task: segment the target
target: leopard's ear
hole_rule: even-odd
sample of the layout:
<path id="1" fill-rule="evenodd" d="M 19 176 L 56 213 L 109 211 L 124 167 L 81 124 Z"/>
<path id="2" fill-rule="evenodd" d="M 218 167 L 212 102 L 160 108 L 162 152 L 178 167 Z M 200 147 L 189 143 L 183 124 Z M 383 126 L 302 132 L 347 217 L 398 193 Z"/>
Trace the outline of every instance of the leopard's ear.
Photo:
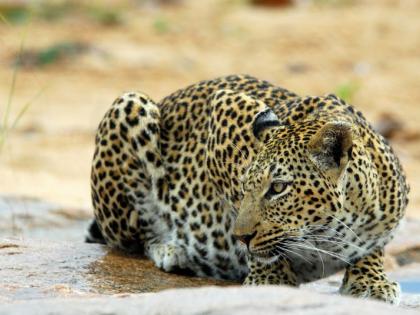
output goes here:
<path id="1" fill-rule="evenodd" d="M 308 144 L 310 158 L 320 169 L 336 179 L 340 177 L 342 173 L 351 159 L 352 153 L 353 141 L 352 128 L 350 124 L 346 122 L 329 122 L 324 125 L 311 139 Z"/>
<path id="2" fill-rule="evenodd" d="M 267 131 L 272 128 L 278 126 L 280 126 L 280 122 L 278 118 L 272 109 L 269 108 L 257 114 L 254 120 L 253 125 L 253 133 L 255 137 L 259 140 L 263 142 L 266 142 L 269 138 L 269 134 Z"/>

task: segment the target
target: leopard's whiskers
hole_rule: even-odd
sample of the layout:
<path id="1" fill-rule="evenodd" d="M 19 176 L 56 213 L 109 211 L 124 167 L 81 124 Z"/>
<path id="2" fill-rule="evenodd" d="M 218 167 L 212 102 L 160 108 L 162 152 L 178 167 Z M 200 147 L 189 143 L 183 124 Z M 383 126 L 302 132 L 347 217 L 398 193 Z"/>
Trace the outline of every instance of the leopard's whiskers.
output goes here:
<path id="1" fill-rule="evenodd" d="M 349 264 L 351 263 L 342 257 L 342 256 L 327 250 L 321 249 L 313 245 L 309 247 L 299 243 L 295 243 L 294 246 L 299 247 L 305 249 L 313 250 L 318 251 L 325 254 L 338 259 L 342 261 L 347 264 Z"/>
<path id="2" fill-rule="evenodd" d="M 283 244 L 284 246 L 279 247 L 278 250 L 283 250 L 299 257 L 310 264 L 313 265 L 313 262 L 310 261 L 301 254 L 296 251 L 294 251 L 291 247 L 287 246 L 291 243 L 285 242 Z M 277 246 L 276 247 L 277 249 Z"/>

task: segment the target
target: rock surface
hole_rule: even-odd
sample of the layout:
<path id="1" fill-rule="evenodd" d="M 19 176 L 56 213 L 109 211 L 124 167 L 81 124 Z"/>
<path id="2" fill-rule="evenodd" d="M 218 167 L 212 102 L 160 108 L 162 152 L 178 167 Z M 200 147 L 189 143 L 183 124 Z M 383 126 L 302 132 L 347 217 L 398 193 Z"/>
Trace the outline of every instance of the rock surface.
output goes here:
<path id="1" fill-rule="evenodd" d="M 374 314 L 393 315 L 396 311 L 395 307 L 379 302 L 354 299 L 336 296 L 322 295 L 305 290 L 274 286 L 266 286 L 264 287 L 243 287 L 221 288 L 210 287 L 195 289 L 169 290 L 154 294 L 132 295 L 79 299 L 49 299 L 38 301 L 28 301 L 0 306 L 0 315 L 29 314 L 80 314 L 84 313 L 95 314 L 141 314 L 145 315 L 164 314 L 180 314 L 184 315 L 203 314 L 209 315 L 214 314 L 222 315 L 275 314 L 318 314 L 323 315 L 334 314 Z M 398 314 L 418 314 L 411 310 L 397 309 Z"/>
<path id="2" fill-rule="evenodd" d="M 341 281 L 341 274 L 304 286 L 299 290 L 282 287 L 248 288 L 210 288 L 206 286 L 231 286 L 235 283 L 165 273 L 155 268 L 152 262 L 137 256 L 130 256 L 103 246 L 83 243 L 83 235 L 90 216 L 87 211 L 63 208 L 37 200 L 8 197 L 2 197 L 0 201 L 0 301 L 0 314 L 40 314 L 47 313 L 74 314 L 85 312 L 96 314 L 130 314 L 135 312 L 145 314 L 247 314 L 259 313 L 270 314 L 280 313 L 299 314 L 330 314 L 375 313 L 390 314 L 396 309 L 378 302 L 345 299 L 336 294 Z M 388 248 L 388 265 L 393 271 L 390 276 L 400 281 L 404 292 L 399 314 L 411 313 L 403 308 L 420 309 L 420 239 L 418 235 L 420 224 L 418 220 L 411 219 L 406 221 Z M 149 293 L 167 289 L 171 290 L 153 294 Z M 176 290 L 172 288 L 191 288 L 186 290 Z M 207 287 L 197 290 L 193 287 Z M 18 237 L 9 238 L 10 234 Z"/>
<path id="3" fill-rule="evenodd" d="M 187 288 L 209 286 L 232 286 L 236 283 L 165 273 L 157 269 L 149 260 L 136 256 L 130 256 L 107 248 L 101 245 L 77 243 L 9 239 L 0 239 L 0 301 L 10 303 L 16 307 L 6 308 L 7 312 L 25 307 L 32 309 L 40 307 L 58 308 L 61 302 L 70 304 L 75 312 L 84 305 L 94 312 L 96 303 L 102 306 L 104 302 L 113 310 L 122 305 L 128 305 L 145 308 L 150 307 L 150 314 L 161 309 L 155 307 L 159 298 L 146 298 L 143 294 L 130 296 L 125 299 L 118 298 L 114 295 L 127 295 L 131 293 L 148 293 L 174 288 Z M 237 289 L 225 292 L 221 289 L 214 291 L 180 291 L 179 299 L 175 298 L 177 290 L 171 290 L 169 294 L 171 303 L 177 302 L 181 305 L 186 301 L 197 298 L 203 307 L 208 307 L 208 311 L 217 312 L 219 305 L 215 300 L 220 299 L 225 301 L 222 308 L 244 310 L 250 304 L 262 299 L 253 297 L 255 292 L 264 297 L 266 293 L 271 298 L 263 300 L 272 303 L 267 309 L 267 313 L 288 309 L 295 310 L 313 309 L 322 314 L 333 304 L 351 303 L 336 294 L 341 281 L 341 276 L 337 275 L 320 281 L 302 286 L 301 291 L 282 287 L 266 289 L 260 292 L 247 289 Z M 420 265 L 410 264 L 390 274 L 395 279 L 420 279 Z M 404 308 L 420 308 L 420 295 L 404 294 L 401 305 Z M 305 296 L 304 302 L 301 306 L 296 304 L 301 295 Z M 352 303 L 362 308 L 364 304 L 359 300 L 353 300 Z M 326 293 L 322 297 L 310 295 L 310 292 Z M 311 300 L 324 302 L 313 308 Z M 256 310 L 261 306 L 251 306 L 248 311 Z M 71 302 L 62 298 L 72 298 Z M 29 300 L 36 300 L 36 302 L 24 302 Z M 50 298 L 59 298 L 56 302 Z M 226 294 L 233 294 L 229 299 Z M 171 304 L 166 305 L 172 310 Z"/>
<path id="4" fill-rule="evenodd" d="M 164 273 L 156 268 L 151 261 L 138 256 L 132 256 L 95 244 L 83 244 L 83 236 L 88 216 L 84 210 L 65 209 L 37 200 L 6 197 L 0 200 L 0 302 L 6 302 L 0 309 L 0 314 L 45 313 L 59 313 L 70 314 L 85 310 L 93 314 L 128 314 L 140 309 L 142 314 L 223 314 L 281 313 L 346 314 L 361 312 L 366 315 L 379 309 L 384 315 L 396 310 L 386 305 L 369 301 L 351 300 L 340 297 L 337 293 L 343 275 L 338 275 L 302 286 L 300 290 L 282 287 L 256 288 L 238 288 L 236 283 Z M 420 309 L 420 240 L 417 235 L 420 228 L 420 221 L 412 219 L 407 221 L 388 248 L 387 265 L 393 279 L 400 281 L 404 293 L 399 313 L 405 308 Z M 150 293 L 170 289 L 155 295 Z M 174 288 L 190 288 L 187 290 L 174 290 Z M 222 286 L 236 286 L 223 290 Z M 197 291 L 193 287 L 206 287 Z M 217 285 L 219 289 L 207 287 Z"/>
<path id="5" fill-rule="evenodd" d="M 151 261 L 135 256 L 130 256 L 114 250 L 108 250 L 105 246 L 94 244 L 41 241 L 10 239 L 0 239 L 0 299 L 8 301 L 44 298 L 62 296 L 79 296 L 103 294 L 154 292 L 171 288 L 199 287 L 207 285 L 228 285 L 233 283 L 165 273 L 156 268 Z"/>
<path id="6" fill-rule="evenodd" d="M 78 240 L 82 240 L 89 220 L 92 216 L 91 210 L 68 208 L 63 208 L 62 206 L 45 202 L 35 198 L 29 198 L 9 196 L 0 196 L 0 237 L 5 237 L 16 236 L 28 238 L 60 240 L 65 240 L 69 241 Z"/>

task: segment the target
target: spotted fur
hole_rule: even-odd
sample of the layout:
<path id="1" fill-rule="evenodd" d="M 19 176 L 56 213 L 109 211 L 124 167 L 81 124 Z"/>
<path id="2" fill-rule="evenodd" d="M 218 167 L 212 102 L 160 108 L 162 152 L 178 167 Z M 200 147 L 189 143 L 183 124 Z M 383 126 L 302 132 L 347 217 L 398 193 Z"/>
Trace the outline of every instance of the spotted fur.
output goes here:
<path id="1" fill-rule="evenodd" d="M 249 76 L 235 75 L 197 83 L 174 93 L 156 103 L 143 93 L 127 93 L 118 98 L 106 114 L 98 129 L 91 177 L 92 197 L 97 227 L 108 245 L 129 250 L 141 250 L 163 270 L 190 269 L 195 275 L 225 279 L 244 280 L 245 284 L 278 284 L 297 285 L 327 276 L 341 269 L 347 269 L 341 290 L 343 294 L 381 299 L 393 303 L 398 303 L 399 289 L 397 284 L 388 280 L 383 270 L 383 249 L 402 219 L 407 202 L 408 187 L 400 163 L 385 139 L 375 132 L 359 111 L 335 96 L 304 97 Z"/>

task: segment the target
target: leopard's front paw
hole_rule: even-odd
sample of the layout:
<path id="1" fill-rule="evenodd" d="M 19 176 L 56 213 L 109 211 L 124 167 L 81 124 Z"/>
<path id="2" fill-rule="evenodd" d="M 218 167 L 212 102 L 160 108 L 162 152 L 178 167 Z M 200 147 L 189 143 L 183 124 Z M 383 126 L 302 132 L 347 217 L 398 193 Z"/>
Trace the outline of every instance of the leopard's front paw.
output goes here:
<path id="1" fill-rule="evenodd" d="M 174 245 L 168 244 L 154 244 L 147 247 L 147 254 L 154 262 L 157 267 L 167 272 L 172 271 L 175 269 L 183 269 L 187 268 L 187 264 L 188 260 L 185 251 L 181 248 Z"/>
<path id="2" fill-rule="evenodd" d="M 243 283 L 243 285 L 253 286 L 258 285 L 269 285 L 280 284 L 280 279 L 278 279 L 273 275 L 268 276 L 262 275 L 258 275 L 248 274 Z"/>
<path id="3" fill-rule="evenodd" d="M 343 294 L 361 298 L 371 298 L 379 300 L 396 305 L 398 305 L 400 301 L 400 297 L 401 291 L 400 287 L 398 283 L 385 280 L 386 281 L 379 281 L 370 283 L 360 282 L 354 282 L 343 284 L 340 289 L 340 293 Z"/>
<path id="4" fill-rule="evenodd" d="M 245 279 L 243 283 L 243 285 L 282 285 L 297 286 L 297 283 L 295 278 L 277 273 L 273 273 L 273 274 L 264 275 L 264 274 L 257 275 L 253 274 L 249 274 Z"/>
<path id="5" fill-rule="evenodd" d="M 243 283 L 245 285 L 282 285 L 297 286 L 297 278 L 295 273 L 290 269 L 290 265 L 287 261 L 279 260 L 273 263 L 266 264 L 257 259 L 251 256 L 248 260 L 248 266 L 250 271 Z"/>

